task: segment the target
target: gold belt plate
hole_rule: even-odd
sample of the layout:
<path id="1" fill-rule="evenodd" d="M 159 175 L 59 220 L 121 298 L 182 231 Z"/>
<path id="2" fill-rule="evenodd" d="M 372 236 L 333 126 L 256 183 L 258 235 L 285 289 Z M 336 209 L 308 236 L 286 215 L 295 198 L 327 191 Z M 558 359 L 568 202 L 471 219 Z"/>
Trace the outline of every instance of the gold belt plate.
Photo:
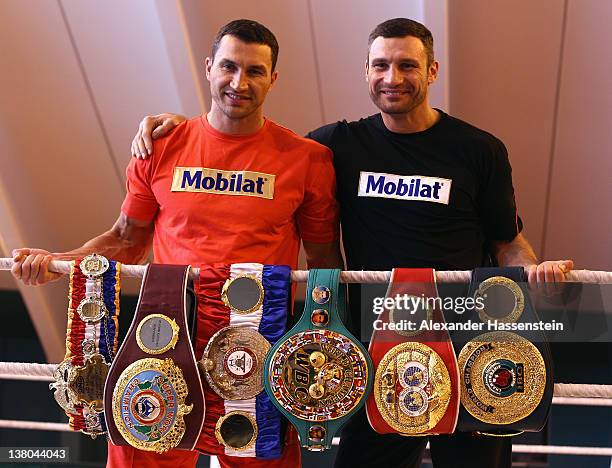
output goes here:
<path id="1" fill-rule="evenodd" d="M 486 423 L 500 425 L 511 424 L 527 417 L 537 408 L 544 394 L 546 383 L 546 368 L 544 360 L 538 349 L 528 340 L 516 334 L 508 332 L 493 332 L 480 335 L 465 345 L 458 356 L 461 384 L 461 403 L 468 412 L 477 419 Z"/>
<path id="2" fill-rule="evenodd" d="M 69 358 L 59 365 L 55 375 L 55 382 L 50 384 L 49 388 L 54 391 L 54 396 L 59 405 L 68 413 L 77 414 L 75 405 L 84 405 L 92 411 L 98 413 L 103 412 L 103 405 L 104 387 L 110 366 L 101 354 L 97 353 L 86 357 L 82 366 L 73 366 Z"/>
<path id="3" fill-rule="evenodd" d="M 404 342 L 388 351 L 378 365 L 375 376 L 373 389 L 376 405 L 382 417 L 388 425 L 401 434 L 414 435 L 426 432 L 435 427 L 445 414 L 450 403 L 452 387 L 449 372 L 443 360 L 432 348 L 417 342 Z"/>
<path id="4" fill-rule="evenodd" d="M 263 391 L 263 363 L 266 355 L 270 348 L 270 343 L 257 331 L 244 327 L 225 327 L 213 335 L 207 345 L 199 365 L 212 389 L 224 400 L 243 400 L 252 398 Z"/>
<path id="5" fill-rule="evenodd" d="M 145 358 L 136 361 L 127 367 L 121 374 L 113 391 L 112 402 L 112 414 L 116 427 L 127 442 L 137 449 L 162 453 L 178 446 L 186 431 L 184 416 L 191 412 L 193 405 L 187 405 L 185 401 L 188 394 L 188 388 L 181 369 L 169 358 L 163 360 L 154 358 Z"/>

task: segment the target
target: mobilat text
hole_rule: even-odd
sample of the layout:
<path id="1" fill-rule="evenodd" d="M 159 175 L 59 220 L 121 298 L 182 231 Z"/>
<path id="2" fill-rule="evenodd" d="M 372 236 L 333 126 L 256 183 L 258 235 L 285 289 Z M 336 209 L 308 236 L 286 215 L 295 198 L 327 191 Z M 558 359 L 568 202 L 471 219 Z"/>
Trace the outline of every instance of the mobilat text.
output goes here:
<path id="1" fill-rule="evenodd" d="M 360 177 L 358 196 L 366 197 L 392 198 L 406 200 L 414 200 L 425 201 L 444 204 L 448 204 L 450 191 L 452 180 L 448 179 L 430 177 L 414 175 L 412 176 L 403 176 L 383 173 L 361 172 Z"/>
<path id="2" fill-rule="evenodd" d="M 252 196 L 269 199 L 273 199 L 275 175 L 248 171 L 229 171 L 217 169 L 198 167 L 175 167 L 172 185 L 172 192 L 200 192 L 220 194 Z"/>
<path id="3" fill-rule="evenodd" d="M 419 310 L 434 310 L 453 311 L 458 314 L 462 314 L 467 310 L 482 310 L 484 307 L 484 296 L 472 297 L 448 297 L 444 298 L 436 297 L 415 296 L 406 294 L 398 294 L 393 297 L 377 297 L 373 299 L 373 305 L 372 309 L 375 314 L 379 315 L 385 310 L 390 310 L 405 311 L 411 314 L 415 314 Z"/>

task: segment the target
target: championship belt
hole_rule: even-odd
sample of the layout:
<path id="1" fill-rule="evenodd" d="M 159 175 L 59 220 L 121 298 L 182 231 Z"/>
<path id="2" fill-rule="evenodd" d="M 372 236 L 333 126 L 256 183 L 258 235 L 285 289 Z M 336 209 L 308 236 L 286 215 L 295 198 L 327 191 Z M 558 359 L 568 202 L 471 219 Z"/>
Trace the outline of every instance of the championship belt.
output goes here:
<path id="1" fill-rule="evenodd" d="M 369 349 L 372 360 L 376 369 L 373 390 L 366 402 L 367 415 L 371 426 L 378 434 L 397 433 L 409 436 L 453 433 L 459 413 L 459 376 L 455 354 L 447 330 L 435 330 L 435 324 L 444 324 L 444 317 L 436 301 L 438 297 L 435 282 L 435 272 L 431 269 L 393 269 L 386 297 L 394 300 L 395 306 L 384 309 L 375 325 Z"/>
<path id="2" fill-rule="evenodd" d="M 105 411 L 109 437 L 114 445 L 130 445 L 138 449 L 162 453 L 174 448 L 192 450 L 201 431 L 205 407 L 201 382 L 187 328 L 187 301 L 186 288 L 190 267 L 186 266 L 150 264 L 143 279 L 137 310 L 125 340 L 122 344 L 109 372 L 104 392 Z"/>
<path id="3" fill-rule="evenodd" d="M 103 391 L 110 364 L 117 349 L 117 323 L 119 312 L 120 264 L 93 253 L 83 259 L 71 262 L 70 275 L 68 317 L 65 358 L 59 365 L 55 373 L 55 382 L 49 385 L 57 402 L 64 410 L 69 418 L 69 424 L 71 428 L 89 435 L 94 439 L 99 435 L 106 434 L 106 423 L 103 411 Z"/>
<path id="4" fill-rule="evenodd" d="M 481 268 L 473 270 L 469 296 L 475 299 L 477 308 L 466 311 L 464 320 L 483 324 L 482 331 L 458 332 L 452 335 L 457 352 L 461 384 L 461 408 L 457 430 L 478 432 L 495 436 L 509 436 L 525 431 L 540 431 L 546 423 L 552 401 L 554 381 L 550 348 L 542 331 L 533 329 L 529 324 L 536 324 L 540 321 L 530 302 L 526 284 L 526 277 L 522 267 L 507 267 L 503 268 Z"/>
<path id="5" fill-rule="evenodd" d="M 325 450 L 331 446 L 333 436 L 343 423 L 363 405 L 372 385 L 372 363 L 365 348 L 344 326 L 341 318 L 345 313 L 345 287 L 339 287 L 340 270 L 314 270 L 309 272 L 305 309 L 298 323 L 273 346 L 266 358 L 264 380 L 265 389 L 273 402 L 295 427 L 299 435 L 302 446 L 310 450 Z"/>
<path id="6" fill-rule="evenodd" d="M 237 457 L 278 458 L 282 453 L 283 432 L 282 417 L 263 390 L 263 367 L 266 354 L 270 348 L 286 331 L 287 315 L 290 301 L 291 271 L 288 266 L 264 265 L 256 263 L 203 265 L 200 269 L 200 280 L 196 288 L 199 302 L 197 351 L 203 355 L 199 366 L 206 379 L 204 388 L 207 404 L 204 428 L 197 445 L 197 449 L 212 455 L 224 454 Z"/>

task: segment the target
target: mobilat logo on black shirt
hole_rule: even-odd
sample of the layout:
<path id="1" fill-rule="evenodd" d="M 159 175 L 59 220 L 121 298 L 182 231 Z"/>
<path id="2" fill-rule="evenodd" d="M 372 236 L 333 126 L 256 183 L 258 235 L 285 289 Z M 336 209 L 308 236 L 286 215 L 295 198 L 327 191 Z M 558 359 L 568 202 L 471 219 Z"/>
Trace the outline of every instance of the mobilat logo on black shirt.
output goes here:
<path id="1" fill-rule="evenodd" d="M 175 167 L 171 191 L 176 192 L 199 192 L 230 195 L 239 195 L 273 199 L 274 191 L 275 175 L 249 171 L 231 171 L 199 167 Z"/>
<path id="2" fill-rule="evenodd" d="M 406 176 L 382 173 L 366 172 L 361 171 L 360 176 L 358 194 L 359 197 L 368 197 L 391 198 L 403 200 L 414 200 L 445 204 L 449 203 L 450 191 L 452 180 L 448 179 L 430 177 L 415 175 Z"/>

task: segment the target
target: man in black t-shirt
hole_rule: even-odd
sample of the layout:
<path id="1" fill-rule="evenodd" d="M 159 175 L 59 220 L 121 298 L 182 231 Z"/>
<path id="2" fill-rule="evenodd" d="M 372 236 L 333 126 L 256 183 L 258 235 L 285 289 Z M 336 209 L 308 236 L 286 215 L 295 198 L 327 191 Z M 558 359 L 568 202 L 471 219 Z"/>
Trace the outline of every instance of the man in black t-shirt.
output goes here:
<path id="1" fill-rule="evenodd" d="M 353 122 L 342 121 L 319 128 L 307 135 L 333 150 L 338 187 L 345 252 L 349 270 L 388 270 L 394 267 L 425 267 L 443 270 L 467 270 L 486 264 L 489 254 L 498 265 L 521 265 L 526 267 L 530 281 L 563 281 L 565 272 L 574 267 L 571 261 L 545 262 L 538 265 L 534 252 L 521 233 L 522 223 L 517 213 L 507 152 L 502 142 L 490 134 L 431 107 L 428 98 L 428 88 L 436 80 L 438 65 L 433 56 L 433 39 L 426 27 L 409 19 L 397 18 L 379 24 L 370 35 L 366 70 L 370 96 L 381 113 Z M 343 427 L 336 467 L 417 467 L 428 439 L 377 434 L 370 428 L 363 409 Z M 486 468 L 511 466 L 511 439 L 457 433 L 450 436 L 429 437 L 434 467 L 453 467 Z M 144 157 L 152 149 L 151 132 L 160 136 L 184 119 L 179 116 L 163 114 L 144 119 L 132 144 L 132 154 Z M 353 332 L 359 333 L 360 312 L 352 309 Z M 359 301 L 358 294 L 351 294 L 352 306 Z"/>

